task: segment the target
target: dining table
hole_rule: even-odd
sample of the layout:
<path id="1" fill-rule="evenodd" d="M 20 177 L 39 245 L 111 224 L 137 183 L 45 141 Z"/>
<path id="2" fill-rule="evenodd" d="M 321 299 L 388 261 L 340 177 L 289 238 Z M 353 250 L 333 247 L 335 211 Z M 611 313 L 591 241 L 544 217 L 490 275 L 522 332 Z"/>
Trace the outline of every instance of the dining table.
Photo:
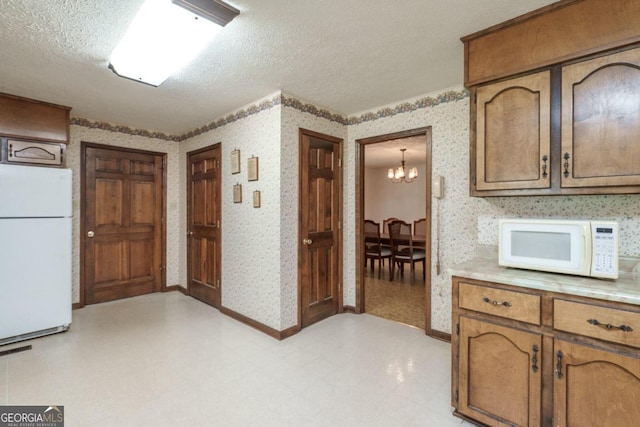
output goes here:
<path id="1" fill-rule="evenodd" d="M 411 238 L 415 247 L 420 247 L 424 248 L 426 245 L 426 235 L 399 235 L 399 239 L 396 239 L 397 243 L 401 245 L 408 245 Z M 390 235 L 387 233 L 380 233 L 380 243 L 383 245 L 391 245 L 391 240 Z"/>

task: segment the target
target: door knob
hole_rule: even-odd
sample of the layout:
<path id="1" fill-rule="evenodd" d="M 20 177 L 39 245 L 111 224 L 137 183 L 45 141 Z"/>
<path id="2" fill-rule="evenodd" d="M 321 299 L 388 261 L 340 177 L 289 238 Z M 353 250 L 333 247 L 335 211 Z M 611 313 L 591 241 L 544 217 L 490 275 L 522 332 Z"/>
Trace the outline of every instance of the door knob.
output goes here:
<path id="1" fill-rule="evenodd" d="M 87 237 L 92 238 L 93 238 L 95 234 L 94 235 L 94 231 L 88 231 L 87 233 Z"/>
<path id="2" fill-rule="evenodd" d="M 189 231 L 188 233 L 187 231 L 187 236 L 192 236 L 193 235 L 193 231 Z"/>
<path id="3" fill-rule="evenodd" d="M 311 245 L 312 243 L 312 239 L 308 239 L 307 238 L 303 239 L 303 244 L 306 245 Z"/>

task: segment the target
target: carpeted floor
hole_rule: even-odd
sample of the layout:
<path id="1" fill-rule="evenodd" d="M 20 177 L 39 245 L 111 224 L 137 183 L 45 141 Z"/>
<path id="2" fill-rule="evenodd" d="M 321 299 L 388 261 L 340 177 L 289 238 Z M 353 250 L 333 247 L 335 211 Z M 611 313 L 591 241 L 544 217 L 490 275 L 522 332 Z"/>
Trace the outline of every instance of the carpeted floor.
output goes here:
<path id="1" fill-rule="evenodd" d="M 365 312 L 374 315 L 424 329 L 425 325 L 425 287 L 422 277 L 422 264 L 416 264 L 415 284 L 410 284 L 410 272 L 408 266 L 405 266 L 404 278 L 400 278 L 397 272 L 394 282 L 389 281 L 388 260 L 378 281 L 377 263 L 373 274 L 368 266 L 365 272 Z"/>

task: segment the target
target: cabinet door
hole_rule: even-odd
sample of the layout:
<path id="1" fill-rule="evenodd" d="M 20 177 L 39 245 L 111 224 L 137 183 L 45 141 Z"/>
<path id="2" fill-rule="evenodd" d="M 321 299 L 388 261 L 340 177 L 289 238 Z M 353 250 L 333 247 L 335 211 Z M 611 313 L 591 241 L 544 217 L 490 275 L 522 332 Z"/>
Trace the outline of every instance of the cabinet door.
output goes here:
<path id="1" fill-rule="evenodd" d="M 50 165 L 61 166 L 63 163 L 63 144 L 23 141 L 10 139 L 7 141 L 8 149 L 8 154 L 7 159 L 8 163 L 23 163 L 43 165 Z"/>
<path id="2" fill-rule="evenodd" d="M 490 426 L 540 426 L 541 400 L 541 335 L 497 325 L 461 316 L 460 320 L 459 389 L 458 412 Z"/>
<path id="3" fill-rule="evenodd" d="M 542 72 L 478 88 L 476 106 L 476 190 L 533 189 L 550 188 L 550 71 Z"/>
<path id="4" fill-rule="evenodd" d="M 640 418 L 640 355 L 630 356 L 592 348 L 559 340 L 554 341 L 555 370 L 554 399 L 554 426 L 576 426 L 585 427 L 607 426 L 626 427 L 637 426 Z"/>
<path id="5" fill-rule="evenodd" d="M 587 187 L 640 185 L 640 91 L 640 49 L 635 49 L 563 67 L 562 74 L 562 172 L 561 181 L 563 187 Z"/>

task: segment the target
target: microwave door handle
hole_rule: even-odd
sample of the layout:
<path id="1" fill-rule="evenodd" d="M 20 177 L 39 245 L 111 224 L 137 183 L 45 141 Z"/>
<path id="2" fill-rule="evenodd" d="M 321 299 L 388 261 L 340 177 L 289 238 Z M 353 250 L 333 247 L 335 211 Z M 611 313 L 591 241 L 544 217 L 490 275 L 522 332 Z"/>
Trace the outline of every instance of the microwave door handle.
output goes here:
<path id="1" fill-rule="evenodd" d="M 592 253 L 592 247 L 591 230 L 589 224 L 582 233 L 584 253 L 583 256 L 582 265 L 584 266 L 588 265 L 589 269 L 588 273 L 591 274 L 593 266 Z"/>

